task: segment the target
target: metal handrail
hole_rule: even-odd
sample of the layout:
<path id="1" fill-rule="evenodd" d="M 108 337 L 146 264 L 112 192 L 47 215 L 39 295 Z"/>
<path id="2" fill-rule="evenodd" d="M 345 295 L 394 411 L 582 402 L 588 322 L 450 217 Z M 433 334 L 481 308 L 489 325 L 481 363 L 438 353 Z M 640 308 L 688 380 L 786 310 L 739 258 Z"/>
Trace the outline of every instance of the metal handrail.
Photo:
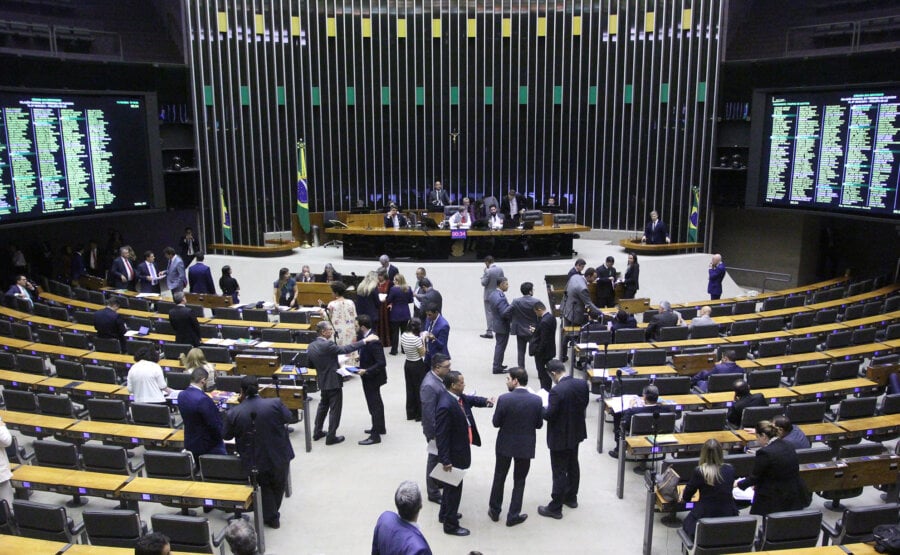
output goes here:
<path id="1" fill-rule="evenodd" d="M 766 286 L 769 281 L 786 283 L 790 282 L 792 278 L 791 274 L 761 270 L 744 268 L 729 266 L 727 270 L 732 270 L 765 275 L 763 282 L 762 293 L 766 292 L 767 288 Z"/>

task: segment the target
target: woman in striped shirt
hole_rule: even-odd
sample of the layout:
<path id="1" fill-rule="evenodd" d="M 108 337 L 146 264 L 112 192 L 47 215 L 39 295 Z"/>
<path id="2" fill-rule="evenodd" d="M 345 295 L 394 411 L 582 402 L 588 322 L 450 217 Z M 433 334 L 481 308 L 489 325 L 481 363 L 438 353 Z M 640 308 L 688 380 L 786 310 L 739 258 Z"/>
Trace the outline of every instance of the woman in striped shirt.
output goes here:
<path id="1" fill-rule="evenodd" d="M 422 327 L 422 321 L 415 317 L 410 319 L 407 329 L 401 334 L 400 339 L 401 350 L 405 354 L 406 358 L 404 369 L 406 388 L 406 406 L 407 420 L 421 421 L 421 403 L 419 393 L 422 382 L 429 369 L 424 361 L 425 347 L 421 337 Z"/>

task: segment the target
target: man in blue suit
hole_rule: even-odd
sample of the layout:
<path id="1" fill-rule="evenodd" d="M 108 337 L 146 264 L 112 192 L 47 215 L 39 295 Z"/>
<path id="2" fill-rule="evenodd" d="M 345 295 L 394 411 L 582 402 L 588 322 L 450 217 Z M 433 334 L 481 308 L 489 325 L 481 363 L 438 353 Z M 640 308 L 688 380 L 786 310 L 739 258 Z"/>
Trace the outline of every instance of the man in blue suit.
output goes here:
<path id="1" fill-rule="evenodd" d="M 722 352 L 721 359 L 711 370 L 702 371 L 694 375 L 691 379 L 692 385 L 697 386 L 702 392 L 707 392 L 708 388 L 708 380 L 711 375 L 722 374 L 742 374 L 744 370 L 734 362 L 737 356 L 734 349 L 728 349 Z"/>
<path id="2" fill-rule="evenodd" d="M 717 300 L 721 298 L 722 292 L 722 283 L 726 273 L 726 267 L 720 254 L 713 254 L 708 271 L 708 292 L 711 300 Z"/>
<path id="3" fill-rule="evenodd" d="M 94 327 L 98 337 L 103 338 L 114 338 L 119 340 L 122 353 L 126 352 L 126 339 L 125 335 L 127 328 L 123 316 L 118 313 L 120 306 L 117 297 L 109 297 L 106 302 L 106 307 L 94 313 Z"/>
<path id="4" fill-rule="evenodd" d="M 451 371 L 451 362 L 449 358 L 441 354 L 436 354 L 431 361 L 431 371 L 426 374 L 420 387 L 420 399 L 422 407 L 422 417 L 421 422 L 426 441 L 430 444 L 435 441 L 435 423 L 434 419 L 438 399 L 444 394 L 443 378 Z M 431 473 L 438 463 L 436 449 L 428 449 L 426 468 L 426 484 L 428 500 L 434 503 L 441 504 L 441 483 L 431 477 Z"/>
<path id="5" fill-rule="evenodd" d="M 196 263 L 188 269 L 188 276 L 190 287 L 190 292 L 198 294 L 215 294 L 215 288 L 213 279 L 210 268 L 203 263 L 205 257 L 202 252 L 195 255 Z"/>
<path id="6" fill-rule="evenodd" d="M 140 293 L 159 293 L 159 273 L 155 266 L 155 254 L 149 250 L 144 252 L 144 262 L 139 265 L 136 269 L 137 277 L 137 288 Z"/>
<path id="7" fill-rule="evenodd" d="M 642 240 L 643 243 L 656 244 L 670 243 L 670 237 L 665 223 L 659 219 L 658 212 L 654 209 L 650 214 L 651 221 L 647 223 Z"/>
<path id="8" fill-rule="evenodd" d="M 185 266 L 181 257 L 177 255 L 172 247 L 166 247 L 163 252 L 168 260 L 168 264 L 165 276 L 167 286 L 172 293 L 181 292 L 187 284 L 185 272 Z"/>
<path id="9" fill-rule="evenodd" d="M 494 522 L 498 522 L 502 507 L 504 483 L 512 461 L 515 461 L 513 480 L 513 490 L 506 522 L 507 526 L 514 526 L 527 520 L 527 514 L 521 513 L 525 482 L 530 468 L 530 461 L 535 457 L 536 430 L 543 426 L 543 410 L 541 398 L 527 390 L 528 373 L 522 367 L 510 368 L 506 383 L 509 393 L 499 396 L 493 416 L 493 426 L 499 429 L 496 444 L 496 461 L 489 505 L 489 516 Z"/>
<path id="10" fill-rule="evenodd" d="M 423 336 L 426 342 L 426 353 L 424 359 L 426 363 L 430 366 L 432 357 L 436 354 L 441 354 L 450 359 L 448 344 L 450 329 L 450 325 L 442 315 L 437 307 L 433 305 L 425 306 L 426 320 L 424 326 Z"/>
<path id="11" fill-rule="evenodd" d="M 541 516 L 562 519 L 562 506 L 577 508 L 577 496 L 580 480 L 580 469 L 578 459 L 578 446 L 587 437 L 585 419 L 586 408 L 589 402 L 589 388 L 586 381 L 566 375 L 564 363 L 554 359 L 548 363 L 548 370 L 555 385 L 550 391 L 548 407 L 544 409 L 543 417 L 548 422 L 547 441 L 550 452 L 553 485 L 550 504 L 538 507 L 538 512 Z"/>
<path id="12" fill-rule="evenodd" d="M 195 368 L 191 374 L 191 383 L 189 387 L 178 394 L 178 406 L 184 425 L 184 447 L 193 454 L 195 464 L 199 464 L 199 455 L 210 454 L 227 454 L 222 436 L 222 423 L 216 403 L 204 392 L 210 375 L 204 368 Z"/>
<path id="13" fill-rule="evenodd" d="M 373 534 L 372 555 L 431 555 L 431 550 L 416 522 L 422 506 L 422 500 L 420 491 L 416 483 L 411 481 L 403 481 L 396 491 L 394 501 L 398 512 L 386 511 L 380 515 Z"/>
<path id="14" fill-rule="evenodd" d="M 481 441 L 474 418 L 471 411 L 472 406 L 493 406 L 493 400 L 464 394 L 465 384 L 463 375 L 456 371 L 450 371 L 444 378 L 445 392 L 438 398 L 435 413 L 435 435 L 439 461 L 445 472 L 450 472 L 453 468 L 466 469 L 471 465 L 471 445 L 481 446 Z M 445 534 L 465 537 L 470 533 L 468 529 L 458 526 L 461 516 L 458 512 L 463 484 L 461 480 L 457 486 L 445 482 L 439 514 L 439 522 L 443 523 Z"/>

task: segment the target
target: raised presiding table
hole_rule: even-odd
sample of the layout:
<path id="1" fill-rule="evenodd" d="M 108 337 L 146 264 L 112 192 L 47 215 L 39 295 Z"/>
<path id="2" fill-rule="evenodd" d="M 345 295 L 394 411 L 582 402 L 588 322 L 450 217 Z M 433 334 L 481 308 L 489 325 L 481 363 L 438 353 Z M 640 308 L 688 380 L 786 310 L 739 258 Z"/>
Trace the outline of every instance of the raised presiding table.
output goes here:
<path id="1" fill-rule="evenodd" d="M 393 258 L 407 257 L 413 260 L 475 261 L 485 253 L 491 253 L 500 260 L 525 259 L 550 259 L 571 258 L 573 251 L 573 239 L 575 234 L 590 231 L 589 227 L 576 224 L 538 225 L 532 229 L 505 229 L 497 231 L 465 229 L 466 238 L 474 242 L 474 255 L 463 251 L 464 238 L 451 238 L 451 234 L 459 230 L 397 229 L 378 227 L 370 228 L 359 226 L 343 228 L 333 227 L 326 230 L 328 235 L 339 235 L 343 243 L 343 255 L 345 259 L 371 259 L 373 252 L 384 253 Z"/>
<path id="2" fill-rule="evenodd" d="M 103 473 L 35 466 L 24 465 L 17 468 L 13 473 L 11 480 L 13 487 L 19 489 L 29 489 L 54 492 L 66 495 L 85 495 L 113 499 L 118 497 L 118 492 L 129 480 L 130 476 Z"/>

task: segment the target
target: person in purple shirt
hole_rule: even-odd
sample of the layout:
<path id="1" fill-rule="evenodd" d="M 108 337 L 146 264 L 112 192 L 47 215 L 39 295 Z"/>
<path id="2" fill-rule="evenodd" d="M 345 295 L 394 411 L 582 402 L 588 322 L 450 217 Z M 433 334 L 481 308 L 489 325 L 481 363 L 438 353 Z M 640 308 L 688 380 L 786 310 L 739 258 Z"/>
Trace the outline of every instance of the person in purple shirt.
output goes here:
<path id="1" fill-rule="evenodd" d="M 405 481 L 400 484 L 395 493 L 394 499 L 397 512 L 385 511 L 379 517 L 374 530 L 372 545 L 372 555 L 431 555 L 431 550 L 428 543 L 417 524 L 418 516 L 422 507 L 422 498 L 419 488 L 415 482 Z"/>

